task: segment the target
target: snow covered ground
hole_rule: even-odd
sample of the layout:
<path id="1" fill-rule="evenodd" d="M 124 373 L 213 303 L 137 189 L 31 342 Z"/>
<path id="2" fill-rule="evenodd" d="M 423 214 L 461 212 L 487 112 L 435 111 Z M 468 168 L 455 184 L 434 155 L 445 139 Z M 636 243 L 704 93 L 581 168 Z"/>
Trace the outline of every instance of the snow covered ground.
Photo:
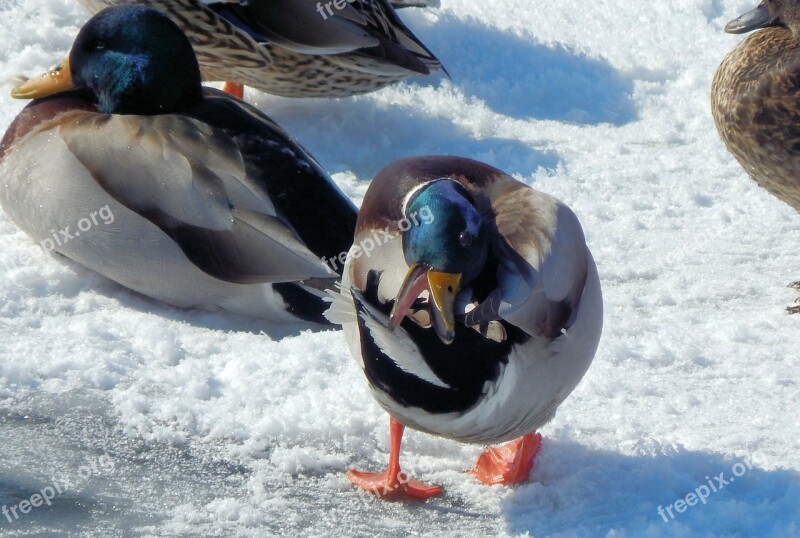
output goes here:
<path id="1" fill-rule="evenodd" d="M 800 318 L 784 312 L 798 295 L 786 285 L 800 278 L 800 215 L 757 187 L 724 150 L 709 115 L 709 81 L 722 56 L 740 39 L 722 33 L 724 22 L 755 6 L 755 0 L 582 1 L 443 0 L 439 10 L 405 10 L 402 16 L 447 66 L 453 79 L 425 78 L 359 98 L 326 101 L 286 100 L 251 92 L 245 95 L 295 134 L 358 203 L 373 173 L 394 158 L 422 153 L 454 153 L 482 159 L 567 202 L 580 216 L 600 270 L 606 301 L 605 332 L 597 357 L 586 378 L 543 431 L 545 442 L 530 483 L 516 488 L 482 486 L 464 473 L 480 449 L 409 431 L 404 441 L 403 463 L 416 477 L 445 485 L 445 495 L 423 504 L 384 504 L 354 490 L 342 475 L 351 466 L 378 468 L 386 462 L 388 419 L 372 401 L 338 331 L 312 333 L 299 327 L 266 327 L 257 320 L 170 308 L 132 293 L 73 264 L 50 257 L 0 214 L 0 505 L 15 506 L 44 491 L 63 490 L 50 502 L 10 522 L 0 514 L 0 535 L 120 535 L 382 535 L 683 536 L 796 536 L 800 534 Z M 0 77 L 38 74 L 64 56 L 85 15 L 74 0 L 0 0 Z M 0 127 L 4 128 L 25 103 L 11 101 L 6 84 L 0 92 Z"/>

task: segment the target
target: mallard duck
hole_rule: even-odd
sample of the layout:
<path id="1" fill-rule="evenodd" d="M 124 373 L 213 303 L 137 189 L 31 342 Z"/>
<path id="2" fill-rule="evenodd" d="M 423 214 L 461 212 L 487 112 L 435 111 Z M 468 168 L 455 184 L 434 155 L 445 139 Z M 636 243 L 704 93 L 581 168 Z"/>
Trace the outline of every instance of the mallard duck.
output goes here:
<path id="1" fill-rule="evenodd" d="M 390 414 L 391 450 L 387 472 L 371 473 L 350 470 L 347 477 L 357 486 L 387 496 L 427 498 L 443 490 L 406 477 L 399 465 L 400 442 L 405 427 L 463 442 L 487 444 L 511 442 L 483 453 L 471 473 L 487 484 L 527 481 L 542 438 L 535 431 L 552 419 L 558 407 L 580 382 L 595 356 L 602 329 L 602 295 L 597 270 L 577 217 L 569 208 L 551 196 L 535 190 L 486 164 L 460 157 L 432 156 L 399 160 L 380 171 L 367 190 L 359 214 L 353 246 L 348 254 L 341 287 L 327 315 L 343 326 L 350 350 L 362 369 L 375 400 Z"/>
<path id="2" fill-rule="evenodd" d="M 163 11 L 175 21 L 187 35 L 194 46 L 204 79 L 210 81 L 230 81 L 225 90 L 242 98 L 243 84 L 271 94 L 288 97 L 343 97 L 370 92 L 414 75 L 429 74 L 441 68 L 440 62 L 403 23 L 388 0 L 345 0 L 329 1 L 303 0 L 79 0 L 92 12 L 123 3 L 145 4 Z M 400 7 L 422 5 L 425 1 L 398 1 Z"/>
<path id="3" fill-rule="evenodd" d="M 190 44 L 178 27 L 156 9 L 129 5 L 106 9 L 89 20 L 79 33 L 68 58 L 60 67 L 13 90 L 15 98 L 36 98 L 14 120 L 0 144 L 0 202 L 11 219 L 46 249 L 55 251 L 131 289 L 176 306 L 226 310 L 278 321 L 307 321 L 326 324 L 323 298 L 338 276 L 320 257 L 332 257 L 350 246 L 357 213 L 353 204 L 342 194 L 314 159 L 274 122 L 254 108 L 225 93 L 201 87 L 199 69 Z"/>
<path id="4" fill-rule="evenodd" d="M 736 34 L 760 30 L 737 45 L 723 60 L 716 73 L 712 85 L 712 112 L 718 131 L 727 148 L 757 183 L 781 200 L 800 211 L 800 94 L 800 0 L 768 0 L 762 2 L 753 10 L 729 22 L 725 28 L 726 32 Z M 800 305 L 787 309 L 793 313 L 800 313 Z"/>

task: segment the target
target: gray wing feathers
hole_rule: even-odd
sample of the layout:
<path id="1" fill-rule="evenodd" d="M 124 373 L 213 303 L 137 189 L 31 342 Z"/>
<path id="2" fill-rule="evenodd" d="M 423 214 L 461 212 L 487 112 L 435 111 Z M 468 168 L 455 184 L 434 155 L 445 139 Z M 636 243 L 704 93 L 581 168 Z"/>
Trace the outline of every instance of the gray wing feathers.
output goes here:
<path id="1" fill-rule="evenodd" d="M 439 66 L 439 62 L 405 26 L 387 0 L 341 0 L 341 10 L 330 1 L 304 0 L 264 0 L 251 2 L 241 2 L 234 10 L 247 20 L 247 25 L 264 37 L 267 41 L 301 54 L 332 56 L 351 53 L 381 58 L 381 70 L 377 73 L 383 73 L 391 65 L 395 65 L 399 75 L 408 70 L 428 74 L 432 68 Z M 370 62 L 362 62 L 358 69 L 367 69 Z"/>
<path id="2" fill-rule="evenodd" d="M 69 149 L 101 186 L 116 200 L 163 229 L 199 268 L 217 277 L 236 282 L 273 282 L 330 277 L 323 263 L 304 245 L 290 225 L 277 214 L 268 194 L 247 176 L 244 160 L 233 141 L 223 133 L 190 118 L 176 115 L 145 117 L 138 116 L 105 116 L 61 126 L 60 133 Z"/>
<path id="3" fill-rule="evenodd" d="M 586 280 L 587 264 L 587 249 L 582 228 L 575 214 L 567 206 L 559 205 L 556 214 L 555 236 L 550 246 L 550 251 L 541 266 L 541 271 L 544 291 L 550 300 L 568 300 L 572 304 L 576 304 L 580 298 Z"/>
<path id="4" fill-rule="evenodd" d="M 498 212 L 497 229 L 504 240 L 499 255 L 503 261 L 498 271 L 498 277 L 503 299 L 497 308 L 499 316 L 532 335 L 555 338 L 574 321 L 586 281 L 588 266 L 588 251 L 580 223 L 572 211 L 552 197 L 527 188 L 514 188 L 492 201 L 492 206 Z"/>
<path id="5" fill-rule="evenodd" d="M 248 21 L 257 31 L 270 41 L 285 48 L 306 54 L 335 54 L 348 52 L 377 45 L 378 41 L 365 30 L 368 19 L 347 3 L 343 9 L 337 9 L 332 6 L 329 12 L 322 3 L 312 0 L 270 0 L 266 2 L 251 2 L 241 7 L 249 15 Z"/>
<path id="6" fill-rule="evenodd" d="M 250 210 L 233 208 L 231 211 L 237 226 L 251 228 L 254 236 L 250 243 L 261 247 L 263 255 L 257 259 L 255 263 L 263 263 L 263 258 L 268 258 L 270 262 L 270 274 L 274 277 L 279 277 L 283 280 L 297 280 L 300 275 L 302 279 L 319 278 L 330 278 L 335 275 L 328 271 L 320 258 L 311 252 L 293 230 L 277 217 L 255 212 Z"/>

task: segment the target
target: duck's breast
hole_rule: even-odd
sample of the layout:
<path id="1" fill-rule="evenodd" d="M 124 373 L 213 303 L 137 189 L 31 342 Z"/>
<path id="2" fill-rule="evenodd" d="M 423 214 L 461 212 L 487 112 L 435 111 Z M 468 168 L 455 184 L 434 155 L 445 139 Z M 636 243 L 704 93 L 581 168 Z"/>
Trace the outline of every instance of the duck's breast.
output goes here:
<path id="1" fill-rule="evenodd" d="M 760 185 L 785 202 L 800 210 L 800 44 L 786 28 L 767 28 L 757 32 L 735 47 L 725 58 L 716 72 L 712 85 L 712 113 L 718 130 L 725 145 L 743 167 Z"/>

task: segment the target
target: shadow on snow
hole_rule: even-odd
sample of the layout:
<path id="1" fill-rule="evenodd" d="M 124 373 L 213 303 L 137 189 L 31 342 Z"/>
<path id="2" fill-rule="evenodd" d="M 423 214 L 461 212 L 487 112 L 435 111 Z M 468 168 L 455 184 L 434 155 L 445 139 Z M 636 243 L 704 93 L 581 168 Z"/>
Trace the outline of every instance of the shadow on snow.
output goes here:
<path id="1" fill-rule="evenodd" d="M 623 125 L 637 119 L 637 113 L 632 99 L 633 81 L 621 73 L 603 58 L 593 58 L 560 45 L 546 45 L 532 42 L 533 38 L 516 36 L 469 21 L 459 21 L 452 17 L 444 17 L 435 24 L 415 30 L 424 43 L 436 54 L 446 67 L 453 81 L 465 94 L 483 100 L 493 111 L 519 119 L 528 118 L 592 125 L 603 123 Z M 430 78 L 414 79 L 423 84 L 434 85 Z"/>
<path id="2" fill-rule="evenodd" d="M 767 536 L 792 535 L 800 518 L 800 474 L 790 470 L 766 470 L 754 466 L 742 473 L 743 467 L 733 468 L 737 464 L 746 460 L 712 453 L 648 447 L 639 450 L 641 455 L 633 456 L 593 449 L 571 442 L 545 440 L 530 483 L 517 488 L 504 502 L 502 509 L 508 531 L 515 534 L 529 533 L 536 536 L 558 535 L 599 536 L 613 529 L 625 536 Z M 704 504 L 700 502 L 678 514 L 673 503 L 711 481 L 717 487 L 720 472 L 729 484 L 716 492 L 711 491 Z M 659 505 L 664 510 L 665 516 L 658 515 Z M 665 509 L 670 505 L 675 519 Z"/>
<path id="3" fill-rule="evenodd" d="M 324 168 L 330 172 L 352 171 L 362 180 L 369 181 L 382 168 L 394 160 L 412 156 L 438 154 L 461 155 L 484 161 L 509 173 L 529 175 L 540 167 L 552 169 L 556 167 L 560 159 L 555 152 L 537 150 L 518 140 L 493 138 L 479 139 L 462 127 L 443 117 L 433 116 L 415 108 L 402 105 L 386 105 L 367 98 L 333 101 L 316 100 L 265 102 L 262 109 L 290 132 L 317 158 Z"/>

